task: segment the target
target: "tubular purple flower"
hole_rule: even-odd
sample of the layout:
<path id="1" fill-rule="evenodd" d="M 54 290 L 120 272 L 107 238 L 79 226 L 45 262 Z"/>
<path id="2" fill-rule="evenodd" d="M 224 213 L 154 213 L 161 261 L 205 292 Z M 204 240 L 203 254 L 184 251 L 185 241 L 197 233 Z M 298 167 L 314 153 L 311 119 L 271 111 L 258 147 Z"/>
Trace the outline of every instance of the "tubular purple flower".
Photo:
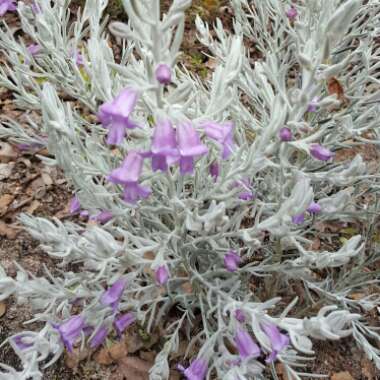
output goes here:
<path id="1" fill-rule="evenodd" d="M 305 217 L 304 213 L 296 215 L 295 214 L 292 218 L 292 221 L 293 223 L 298 225 L 303 223 L 305 221 Z"/>
<path id="2" fill-rule="evenodd" d="M 0 16 L 4 16 L 8 11 L 16 11 L 17 9 L 17 5 L 15 4 L 15 0 L 0 0 Z"/>
<path id="3" fill-rule="evenodd" d="M 165 172 L 168 168 L 168 160 L 177 158 L 179 153 L 178 153 L 175 130 L 169 120 L 163 120 L 157 122 L 154 132 L 152 140 L 151 150 L 152 154 L 152 169 L 155 171 L 160 170 Z"/>
<path id="4" fill-rule="evenodd" d="M 142 186 L 138 183 L 140 175 L 141 175 L 143 162 L 144 158 L 138 152 L 133 151 L 129 153 L 120 167 L 112 171 L 108 177 L 108 180 L 113 183 L 118 184 L 124 185 L 124 199 L 126 202 L 134 204 L 140 199 L 147 198 L 151 194 L 151 190 L 148 187 Z"/>
<path id="5" fill-rule="evenodd" d="M 155 72 L 155 76 L 158 82 L 162 84 L 166 85 L 171 83 L 171 69 L 169 65 L 165 64 L 159 64 L 156 69 Z"/>
<path id="6" fill-rule="evenodd" d="M 312 100 L 308 105 L 307 112 L 309 112 L 313 113 L 317 112 L 318 103 L 319 101 L 319 97 L 317 96 L 312 99 Z"/>
<path id="7" fill-rule="evenodd" d="M 246 319 L 244 312 L 240 309 L 236 309 L 234 313 L 234 316 L 236 320 L 242 323 L 244 323 Z"/>
<path id="8" fill-rule="evenodd" d="M 104 210 L 99 213 L 95 215 L 90 217 L 91 220 L 98 222 L 102 224 L 106 223 L 107 222 L 113 218 L 113 214 L 109 211 Z"/>
<path id="9" fill-rule="evenodd" d="M 155 271 L 155 279 L 158 285 L 162 285 L 166 284 L 169 278 L 169 273 L 167 268 L 166 265 L 160 265 Z"/>
<path id="10" fill-rule="evenodd" d="M 81 208 L 79 200 L 77 196 L 76 195 L 71 199 L 69 209 L 70 214 L 76 214 L 80 212 L 80 208 Z"/>
<path id="11" fill-rule="evenodd" d="M 292 133 L 290 129 L 286 127 L 284 127 L 280 129 L 279 133 L 279 137 L 281 141 L 286 142 L 291 141 L 292 139 Z"/>
<path id="12" fill-rule="evenodd" d="M 237 181 L 236 181 L 235 185 L 236 187 L 240 187 L 244 190 L 240 193 L 239 194 L 238 198 L 245 201 L 249 201 L 254 199 L 254 193 L 253 193 L 251 184 L 249 179 L 244 178 L 244 179 Z"/>
<path id="13" fill-rule="evenodd" d="M 202 128 L 203 127 L 207 136 L 212 139 L 216 141 L 221 145 L 223 149 L 222 154 L 222 159 L 226 159 L 230 156 L 232 152 L 234 147 L 233 134 L 234 125 L 232 122 L 228 122 L 221 124 L 215 122 L 209 121 L 211 122 L 206 122 L 202 124 Z"/>
<path id="14" fill-rule="evenodd" d="M 125 329 L 130 325 L 135 322 L 136 318 L 135 317 L 132 313 L 127 313 L 115 319 L 114 324 L 119 336 L 120 336 Z"/>
<path id="15" fill-rule="evenodd" d="M 205 377 L 208 369 L 206 360 L 200 359 L 194 359 L 196 360 L 192 361 L 189 367 L 185 369 L 183 366 L 179 365 L 177 367 L 183 374 L 186 378 L 188 380 L 204 380 Z"/>
<path id="16" fill-rule="evenodd" d="M 227 271 L 232 272 L 236 271 L 241 261 L 241 260 L 240 256 L 235 252 L 237 251 L 230 250 L 224 257 L 224 265 L 227 270 Z"/>
<path id="17" fill-rule="evenodd" d="M 190 122 L 186 122 L 181 124 L 177 126 L 177 138 L 180 157 L 180 173 L 183 175 L 187 173 L 192 174 L 194 170 L 194 159 L 202 155 L 204 155 L 208 152 L 208 148 L 203 144 L 201 142 L 200 137 L 197 131 L 195 130 Z"/>
<path id="18" fill-rule="evenodd" d="M 84 320 L 79 314 L 70 318 L 66 321 L 59 325 L 53 325 L 53 327 L 57 329 L 65 346 L 69 352 L 73 352 L 73 346 L 77 339 L 80 335 L 85 325 Z"/>
<path id="19" fill-rule="evenodd" d="M 28 338 L 28 337 L 24 335 L 16 335 L 18 336 L 14 336 L 12 339 L 17 348 L 21 350 L 25 350 L 33 346 L 33 343 L 30 343 L 30 339 L 29 337 L 29 342 L 24 340 Z"/>
<path id="20" fill-rule="evenodd" d="M 108 290 L 104 292 L 100 299 L 100 303 L 105 306 L 110 306 L 115 312 L 117 308 L 126 285 L 126 280 L 125 278 L 121 278 L 115 282 Z"/>
<path id="21" fill-rule="evenodd" d="M 42 50 L 41 46 L 35 43 L 33 44 L 31 44 L 27 46 L 27 50 L 29 53 L 29 54 L 33 56 L 37 54 Z"/>
<path id="22" fill-rule="evenodd" d="M 214 181 L 216 181 L 220 174 L 220 166 L 218 162 L 214 161 L 213 164 L 212 162 L 209 168 L 209 171 L 211 175 L 214 179 Z"/>
<path id="23" fill-rule="evenodd" d="M 129 118 L 130 115 L 134 109 L 138 98 L 138 92 L 131 88 L 124 88 L 117 97 L 111 101 L 105 103 L 99 107 L 98 118 L 101 123 L 102 123 L 103 127 L 108 129 L 107 143 L 117 145 L 121 144 L 127 128 L 131 129 L 136 128 L 136 124 L 132 122 Z"/>
<path id="24" fill-rule="evenodd" d="M 40 13 L 42 12 L 41 8 L 37 2 L 35 1 L 34 1 L 31 6 L 32 11 L 36 14 Z"/>
<path id="25" fill-rule="evenodd" d="M 307 211 L 311 214 L 316 214 L 320 212 L 321 212 L 321 207 L 318 203 L 314 202 L 312 202 L 307 209 Z"/>
<path id="26" fill-rule="evenodd" d="M 90 343 L 90 347 L 94 349 L 102 345 L 106 338 L 108 334 L 108 330 L 107 327 L 103 326 L 101 326 L 97 331 L 93 337 L 91 339 L 89 343 Z"/>
<path id="27" fill-rule="evenodd" d="M 286 15 L 290 21 L 294 21 L 298 15 L 298 12 L 296 8 L 292 5 L 290 8 L 290 9 L 287 10 Z"/>
<path id="28" fill-rule="evenodd" d="M 270 354 L 266 360 L 267 362 L 271 362 L 275 360 L 278 354 L 279 353 L 285 348 L 289 345 L 290 341 L 289 336 L 281 333 L 276 325 L 272 324 L 262 324 L 262 329 L 265 333 L 269 339 L 271 344 L 272 350 L 271 354 Z"/>
<path id="29" fill-rule="evenodd" d="M 310 153 L 315 159 L 323 161 L 327 161 L 334 157 L 334 153 L 329 150 L 326 148 L 318 144 L 312 144 L 309 149 Z"/>
<path id="30" fill-rule="evenodd" d="M 255 358 L 259 356 L 260 356 L 260 350 L 259 346 L 255 343 L 251 336 L 247 331 L 242 329 L 238 329 L 234 339 L 237 348 L 240 356 L 242 359 L 251 358 Z"/>

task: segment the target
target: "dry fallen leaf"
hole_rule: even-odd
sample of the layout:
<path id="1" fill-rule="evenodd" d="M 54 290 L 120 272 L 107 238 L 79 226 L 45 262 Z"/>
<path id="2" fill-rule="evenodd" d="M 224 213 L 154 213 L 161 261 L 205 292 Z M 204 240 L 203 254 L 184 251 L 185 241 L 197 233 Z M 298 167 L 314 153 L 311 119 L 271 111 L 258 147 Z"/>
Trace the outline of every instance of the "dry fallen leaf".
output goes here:
<path id="1" fill-rule="evenodd" d="M 331 376 L 331 380 L 355 380 L 348 371 L 345 371 L 341 372 L 335 373 Z"/>
<path id="2" fill-rule="evenodd" d="M 337 78 L 333 77 L 331 78 L 329 78 L 327 82 L 328 91 L 329 95 L 331 95 L 335 94 L 340 101 L 344 103 L 347 103 L 347 99 L 345 96 L 343 87 Z"/>
<path id="3" fill-rule="evenodd" d="M 8 209 L 9 204 L 10 205 L 14 198 L 14 195 L 9 194 L 5 194 L 0 197 L 0 216 L 4 214 L 5 214 Z"/>
<path id="4" fill-rule="evenodd" d="M 0 236 L 4 236 L 11 240 L 15 239 L 17 235 L 19 232 L 19 230 L 15 228 L 10 225 L 5 223 L 2 221 L 0 221 Z"/>
<path id="5" fill-rule="evenodd" d="M 284 366 L 283 363 L 277 363 L 276 365 L 276 369 L 277 375 L 279 375 L 282 380 L 289 380 L 289 377 L 287 375 L 287 371 L 286 371 Z"/>
<path id="6" fill-rule="evenodd" d="M 80 362 L 84 360 L 88 355 L 88 351 L 84 350 L 81 350 L 75 347 L 72 353 L 66 352 L 65 357 L 65 363 L 68 368 L 73 369 L 77 368 Z"/>
<path id="7" fill-rule="evenodd" d="M 9 144 L 4 142 L 0 142 L 0 162 L 4 163 L 8 163 L 10 161 L 14 161 L 18 156 L 18 152 Z"/>
<path id="8" fill-rule="evenodd" d="M 126 379 L 141 380 L 149 380 L 149 371 L 153 364 L 152 362 L 145 361 L 135 356 L 128 356 L 119 362 L 118 371 L 122 373 Z"/>
<path id="9" fill-rule="evenodd" d="M 363 375 L 368 379 L 366 380 L 375 380 L 377 379 L 376 374 L 377 371 L 375 367 L 374 363 L 367 358 L 363 358 L 361 361 L 362 371 Z"/>
<path id="10" fill-rule="evenodd" d="M 0 302 L 0 318 L 5 315 L 7 308 L 5 303 L 4 302 Z"/>
<path id="11" fill-rule="evenodd" d="M 122 359 L 128 355 L 127 347 L 126 346 L 124 342 L 124 341 L 113 344 L 108 350 L 110 355 L 114 362 L 120 361 L 118 360 Z"/>
<path id="12" fill-rule="evenodd" d="M 33 214 L 38 208 L 41 204 L 38 200 L 33 200 L 31 204 L 27 207 L 25 211 L 30 214 Z"/>
<path id="13" fill-rule="evenodd" d="M 104 347 L 98 351 L 95 355 L 94 358 L 97 363 L 103 365 L 109 365 L 113 363 L 113 360 L 110 355 L 109 351 L 107 347 Z"/>

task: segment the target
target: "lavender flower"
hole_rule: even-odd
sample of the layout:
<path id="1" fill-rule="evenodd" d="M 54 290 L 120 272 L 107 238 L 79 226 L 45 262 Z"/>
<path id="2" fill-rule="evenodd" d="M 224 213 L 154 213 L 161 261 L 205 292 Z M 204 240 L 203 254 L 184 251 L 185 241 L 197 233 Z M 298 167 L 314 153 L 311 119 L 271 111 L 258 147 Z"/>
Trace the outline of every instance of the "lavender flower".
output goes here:
<path id="1" fill-rule="evenodd" d="M 124 186 L 124 200 L 129 203 L 134 204 L 138 201 L 137 200 L 146 198 L 150 195 L 151 191 L 148 187 L 142 186 L 138 183 L 142 170 L 143 161 L 143 157 L 137 152 L 131 151 L 127 156 L 124 161 L 120 167 L 112 171 L 108 177 L 109 181 L 116 184 L 120 184 Z"/>
<path id="2" fill-rule="evenodd" d="M 91 220 L 104 224 L 106 223 L 113 218 L 113 214 L 109 211 L 104 210 L 99 213 L 95 215 L 90 217 Z"/>
<path id="3" fill-rule="evenodd" d="M 232 122 L 228 122 L 220 124 L 213 122 L 207 122 L 202 125 L 207 136 L 212 139 L 216 141 L 221 145 L 223 149 L 222 154 L 222 159 L 226 159 L 231 155 L 234 146 L 233 135 L 234 124 Z"/>
<path id="4" fill-rule="evenodd" d="M 91 348 L 96 348 L 103 344 L 108 334 L 108 330 L 107 327 L 103 326 L 101 326 L 97 331 L 93 337 L 91 339 L 89 343 Z"/>
<path id="5" fill-rule="evenodd" d="M 245 179 L 240 180 L 235 182 L 235 186 L 240 187 L 244 190 L 243 191 L 239 193 L 239 199 L 246 201 L 249 201 L 254 199 L 254 194 L 251 188 L 251 184 L 249 179 L 243 178 Z"/>
<path id="6" fill-rule="evenodd" d="M 209 171 L 211 175 L 214 179 L 214 181 L 216 181 L 220 174 L 220 166 L 218 162 L 214 161 L 213 164 L 212 162 L 209 168 Z"/>
<path id="7" fill-rule="evenodd" d="M 136 318 L 135 317 L 132 313 L 127 313 L 117 318 L 116 319 L 114 323 L 114 324 L 119 336 L 120 336 L 125 329 L 130 325 L 135 322 Z"/>
<path id="8" fill-rule="evenodd" d="M 15 0 L 0 0 L 0 16 L 4 16 L 8 11 L 16 11 L 17 9 L 17 5 L 15 4 Z"/>
<path id="9" fill-rule="evenodd" d="M 104 128 L 108 129 L 107 143 L 117 145 L 121 144 L 125 135 L 126 128 L 132 129 L 137 126 L 129 119 L 129 117 L 135 107 L 138 97 L 138 92 L 131 88 L 126 88 L 113 100 L 105 103 L 99 107 L 98 117 Z"/>
<path id="10" fill-rule="evenodd" d="M 27 50 L 30 55 L 34 56 L 39 53 L 42 49 L 40 45 L 35 43 L 33 44 L 31 44 L 27 46 Z"/>
<path id="11" fill-rule="evenodd" d="M 34 1 L 31 6 L 32 11 L 36 14 L 40 13 L 42 12 L 41 8 L 37 2 L 35 1 Z"/>
<path id="12" fill-rule="evenodd" d="M 183 374 L 186 378 L 188 380 L 204 380 L 208 370 L 206 361 L 202 359 L 194 359 L 196 360 L 192 361 L 189 367 L 185 369 L 183 366 L 179 365 L 177 367 Z"/>
<path id="13" fill-rule="evenodd" d="M 126 285 L 126 280 L 125 278 L 121 278 L 115 282 L 108 290 L 104 292 L 100 300 L 101 304 L 105 306 L 111 306 L 114 312 L 117 308 Z"/>
<path id="14" fill-rule="evenodd" d="M 290 340 L 288 336 L 289 335 L 281 334 L 279 330 L 276 325 L 272 324 L 263 324 L 262 327 L 263 330 L 268 337 L 270 341 L 272 349 L 271 353 L 266 360 L 266 362 L 271 362 L 275 360 L 278 354 L 279 353 L 285 348 L 289 345 Z"/>
<path id="15" fill-rule="evenodd" d="M 241 259 L 239 255 L 237 255 L 236 251 L 230 250 L 224 257 L 224 264 L 227 270 L 227 271 L 232 272 L 236 271 L 241 261 Z"/>
<path id="16" fill-rule="evenodd" d="M 190 122 L 180 124 L 177 128 L 177 138 L 180 157 L 180 173 L 183 175 L 187 173 L 192 174 L 194 170 L 194 159 L 198 157 L 207 153 L 208 149 L 205 145 L 201 143 L 199 135 L 197 131 L 193 127 Z"/>
<path id="17" fill-rule="evenodd" d="M 321 207 L 318 203 L 314 202 L 312 202 L 307 209 L 307 211 L 311 214 L 316 214 L 320 212 L 321 212 Z"/>
<path id="18" fill-rule="evenodd" d="M 259 356 L 260 356 L 260 350 L 259 346 L 255 343 L 251 336 L 247 331 L 242 329 L 238 329 L 234 339 L 237 348 L 240 356 L 242 359 L 251 358 L 255 358 Z"/>
<path id="19" fill-rule="evenodd" d="M 236 320 L 242 323 L 244 323 L 246 319 L 244 312 L 240 309 L 236 309 L 234 313 L 234 316 Z"/>
<path id="20" fill-rule="evenodd" d="M 319 97 L 317 96 L 312 99 L 312 100 L 308 105 L 307 112 L 309 112 L 313 113 L 317 112 L 318 103 L 319 101 Z"/>
<path id="21" fill-rule="evenodd" d="M 304 213 L 296 215 L 295 214 L 292 218 L 292 221 L 293 223 L 298 225 L 303 223 L 305 221 L 305 217 Z"/>
<path id="22" fill-rule="evenodd" d="M 296 8 L 292 5 L 290 8 L 290 9 L 287 10 L 286 15 L 287 16 L 289 20 L 293 22 L 296 18 L 298 16 L 298 12 Z"/>
<path id="23" fill-rule="evenodd" d="M 279 137 L 281 141 L 286 142 L 291 141 L 292 139 L 292 133 L 290 129 L 286 127 L 284 127 L 280 129 L 279 133 Z"/>
<path id="24" fill-rule="evenodd" d="M 335 154 L 326 148 L 318 144 L 312 144 L 310 147 L 310 154 L 315 158 L 318 160 L 325 161 L 329 161 L 327 160 L 331 159 L 334 155 Z"/>
<path id="25" fill-rule="evenodd" d="M 167 268 L 166 265 L 160 265 L 155 271 L 155 277 L 157 284 L 162 285 L 166 284 L 169 278 L 169 273 Z"/>
<path id="26" fill-rule="evenodd" d="M 155 76 L 158 82 L 165 85 L 170 84 L 171 80 L 171 67 L 166 64 L 159 64 L 156 69 L 155 72 Z"/>
<path id="27" fill-rule="evenodd" d="M 18 349 L 23 350 L 27 349 L 33 346 L 33 344 L 29 342 L 27 342 L 23 339 L 28 338 L 24 335 L 18 335 L 12 338 L 12 339 L 15 344 L 16 345 Z"/>
<path id="28" fill-rule="evenodd" d="M 79 314 L 70 318 L 66 321 L 59 325 L 53 325 L 53 327 L 57 329 L 65 346 L 69 352 L 73 352 L 73 345 L 81 333 L 84 327 L 84 319 Z"/>
<path id="29" fill-rule="evenodd" d="M 175 131 L 170 121 L 165 119 L 164 121 L 160 121 L 156 124 L 153 136 L 151 149 L 152 157 L 152 169 L 155 171 L 160 170 L 167 171 L 169 162 L 178 158 L 178 151 L 177 147 Z"/>
<path id="30" fill-rule="evenodd" d="M 69 211 L 72 215 L 76 214 L 80 212 L 80 208 L 81 208 L 79 200 L 77 196 L 75 195 L 71 200 L 70 202 Z"/>

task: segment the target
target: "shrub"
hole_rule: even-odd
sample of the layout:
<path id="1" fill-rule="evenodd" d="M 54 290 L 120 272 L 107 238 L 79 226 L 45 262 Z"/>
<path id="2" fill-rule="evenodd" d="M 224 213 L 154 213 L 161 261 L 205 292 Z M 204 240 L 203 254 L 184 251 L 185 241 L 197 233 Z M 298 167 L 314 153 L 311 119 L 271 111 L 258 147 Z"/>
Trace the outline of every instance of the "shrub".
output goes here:
<path id="1" fill-rule="evenodd" d="M 34 9 L 19 1 L 18 10 L 24 32 L 32 38 L 38 49 L 32 51 L 4 24 L 0 44 L 9 64 L 1 67 L 0 84 L 10 89 L 19 108 L 42 111 L 42 121 L 29 136 L 14 119 L 2 124 L 0 135 L 21 144 L 46 144 L 52 158 L 41 157 L 47 164 L 60 166 L 76 191 L 70 211 L 91 217 L 96 223 L 52 220 L 24 215 L 20 219 L 33 237 L 39 240 L 46 253 L 57 259 L 57 271 L 35 278 L 20 267 L 16 279 L 0 271 L 0 300 L 14 295 L 18 302 L 32 305 L 40 330 L 19 333 L 8 340 L 23 362 L 21 373 L 6 367 L 2 379 L 42 379 L 42 370 L 55 362 L 66 348 L 70 352 L 77 346 L 95 349 L 138 323 L 150 334 L 159 324 L 167 332 L 149 376 L 152 380 L 168 379 L 171 353 L 177 351 L 180 340 L 189 339 L 187 354 L 177 366 L 187 379 L 263 379 L 270 373 L 277 379 L 275 363 L 279 361 L 290 379 L 301 379 L 315 340 L 352 338 L 380 368 L 380 350 L 372 343 L 380 337 L 369 321 L 367 312 L 379 306 L 379 295 L 368 291 L 378 283 L 376 270 L 369 270 L 380 257 L 371 227 L 340 240 L 326 228 L 331 222 L 373 224 L 378 213 L 378 175 L 358 154 L 352 159 L 344 155 L 362 144 L 378 144 L 378 96 L 370 90 L 379 80 L 376 17 L 380 7 L 376 0 L 319 0 L 302 5 L 266 0 L 250 5 L 244 0 L 232 0 L 236 18 L 233 32 L 227 32 L 219 19 L 212 34 L 199 17 L 196 21 L 199 38 L 218 63 L 210 79 L 203 83 L 178 63 L 184 28 L 184 13 L 192 1 L 175 0 L 166 15 L 160 16 L 159 1 L 123 0 L 129 22 L 113 22 L 108 29 L 122 44 L 120 61 L 115 59 L 103 14 L 107 0 L 89 0 L 73 20 L 68 9 L 70 1 L 39 0 Z M 243 42 L 253 43 L 261 58 L 252 62 Z M 295 296 L 290 289 L 293 284 L 303 287 L 303 300 Z M 314 250 L 311 243 L 318 237 L 322 248 Z"/>

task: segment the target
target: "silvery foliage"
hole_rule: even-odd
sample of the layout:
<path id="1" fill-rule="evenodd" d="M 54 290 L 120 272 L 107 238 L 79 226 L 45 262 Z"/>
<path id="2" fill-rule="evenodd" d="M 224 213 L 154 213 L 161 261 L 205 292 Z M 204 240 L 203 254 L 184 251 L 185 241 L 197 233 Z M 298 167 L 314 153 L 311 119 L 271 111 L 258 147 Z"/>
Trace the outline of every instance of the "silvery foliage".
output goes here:
<path id="1" fill-rule="evenodd" d="M 379 114 L 378 97 L 371 92 L 371 86 L 379 83 L 378 65 L 380 52 L 372 43 L 378 34 L 379 3 L 371 0 L 364 6 L 360 0 L 309 0 L 299 7 L 300 17 L 292 26 L 284 14 L 291 1 L 263 0 L 253 6 L 245 0 L 232 0 L 236 15 L 233 34 L 226 32 L 218 19 L 215 25 L 215 38 L 199 18 L 196 23 L 200 41 L 205 44 L 218 64 L 205 84 L 180 65 L 176 66 L 172 85 L 166 93 L 154 80 L 154 69 L 157 63 L 177 63 L 184 27 L 184 11 L 190 6 L 191 0 L 175 0 L 167 14 L 160 18 L 159 2 L 155 0 L 122 0 L 130 19 L 128 24 L 112 23 L 109 28 L 122 45 L 121 60 L 117 64 L 110 46 L 103 13 L 107 0 L 89 0 L 73 22 L 69 17 L 68 1 L 39 0 L 42 12 L 34 14 L 29 6 L 19 2 L 19 12 L 23 30 L 42 46 L 42 52 L 26 62 L 26 47 L 6 25 L 0 37 L 0 46 L 8 61 L 0 70 L 0 85 L 12 90 L 18 107 L 28 110 L 42 110 L 42 124 L 32 124 L 32 135 L 28 136 L 14 119 L 1 125 L 0 134 L 20 143 L 46 142 L 52 158 L 40 157 L 49 165 L 59 165 L 72 183 L 83 208 L 92 212 L 103 209 L 112 211 L 114 218 L 103 226 L 60 221 L 23 215 L 21 221 L 49 255 L 57 259 L 57 270 L 42 277 L 32 276 L 20 267 L 16 278 L 10 278 L 0 267 L 0 301 L 14 295 L 19 303 L 29 303 L 35 312 L 32 322 L 39 322 L 42 330 L 25 332 L 34 345 L 22 351 L 9 339 L 24 365 L 21 373 L 5 366 L 0 379 L 43 379 L 42 370 L 56 361 L 64 349 L 56 330 L 50 325 L 68 318 L 73 312 L 73 302 L 84 299 L 82 314 L 90 324 L 100 326 L 107 314 L 97 305 L 105 288 L 124 274 L 129 281 L 119 308 L 135 312 L 139 322 L 149 333 L 159 324 L 172 305 L 177 304 L 183 316 L 166 328 L 167 338 L 150 373 L 150 379 L 168 379 L 170 354 L 176 351 L 184 331 L 190 341 L 188 352 L 195 347 L 200 348 L 199 355 L 209 360 L 208 378 L 214 373 L 221 379 L 265 379 L 264 365 L 255 359 L 233 367 L 227 364 L 237 358 L 226 346 L 226 340 L 232 340 L 238 324 L 231 316 L 238 307 L 247 314 L 247 324 L 262 347 L 270 351 L 270 342 L 259 326 L 266 322 L 275 323 L 290 335 L 291 345 L 277 356 L 290 378 L 300 379 L 312 352 L 314 339 L 338 339 L 351 335 L 380 369 L 380 351 L 372 343 L 380 337 L 365 319 L 365 312 L 380 306 L 379 295 L 366 293 L 369 286 L 377 283 L 375 275 L 366 269 L 378 259 L 378 248 L 371 240 L 370 227 L 366 236 L 353 236 L 332 252 L 312 250 L 310 242 L 321 232 L 315 226 L 329 221 L 362 222 L 370 226 L 379 210 L 377 176 L 358 154 L 352 161 L 321 163 L 309 157 L 309 143 L 319 142 L 334 151 L 360 144 L 379 144 L 379 131 L 375 129 Z M 165 115 L 175 123 L 189 118 L 195 125 L 204 120 L 234 120 L 237 147 L 232 157 L 222 163 L 222 170 L 216 184 L 208 173 L 210 165 L 221 153 L 208 142 L 211 152 L 199 160 L 193 177 L 180 177 L 178 169 L 168 173 L 152 173 L 147 163 L 143 180 L 154 189 L 150 198 L 134 206 L 123 203 L 118 188 L 104 179 L 130 149 L 149 149 L 152 132 L 147 119 Z M 112 151 L 104 142 L 105 130 L 82 114 L 69 100 L 74 100 L 94 115 L 102 102 L 112 99 L 125 86 L 137 87 L 142 92 L 134 117 L 143 128 L 131 132 L 118 151 Z M 335 75 L 343 83 L 349 104 L 331 112 L 331 107 L 339 105 L 336 96 L 326 94 L 326 79 Z M 287 306 L 278 295 L 294 281 L 302 285 L 306 296 L 302 305 L 296 297 Z M 314 198 L 322 207 L 322 213 L 299 226 L 292 224 L 291 217 L 305 211 Z M 230 248 L 238 251 L 246 263 L 234 273 L 226 272 L 222 258 Z M 171 275 L 165 293 L 159 290 L 150 272 L 163 263 L 168 265 Z M 256 198 L 248 202 L 239 200 L 236 180 L 252 179 Z M 253 65 L 243 45 L 243 38 L 253 39 L 262 56 Z M 278 130 L 285 125 L 292 129 L 295 140 L 286 144 L 278 142 Z M 309 103 L 317 94 L 320 98 L 318 113 L 304 115 Z M 72 56 L 73 49 L 79 49 L 85 57 L 84 67 L 79 69 Z M 200 309 L 202 327 L 194 337 L 192 328 L 196 314 Z M 374 200 L 367 206 L 360 202 L 364 194 Z M 289 75 L 296 70 L 296 81 L 290 81 Z M 275 367 L 269 364 L 267 368 L 275 376 Z M 326 231 L 323 238 L 333 239 Z"/>

